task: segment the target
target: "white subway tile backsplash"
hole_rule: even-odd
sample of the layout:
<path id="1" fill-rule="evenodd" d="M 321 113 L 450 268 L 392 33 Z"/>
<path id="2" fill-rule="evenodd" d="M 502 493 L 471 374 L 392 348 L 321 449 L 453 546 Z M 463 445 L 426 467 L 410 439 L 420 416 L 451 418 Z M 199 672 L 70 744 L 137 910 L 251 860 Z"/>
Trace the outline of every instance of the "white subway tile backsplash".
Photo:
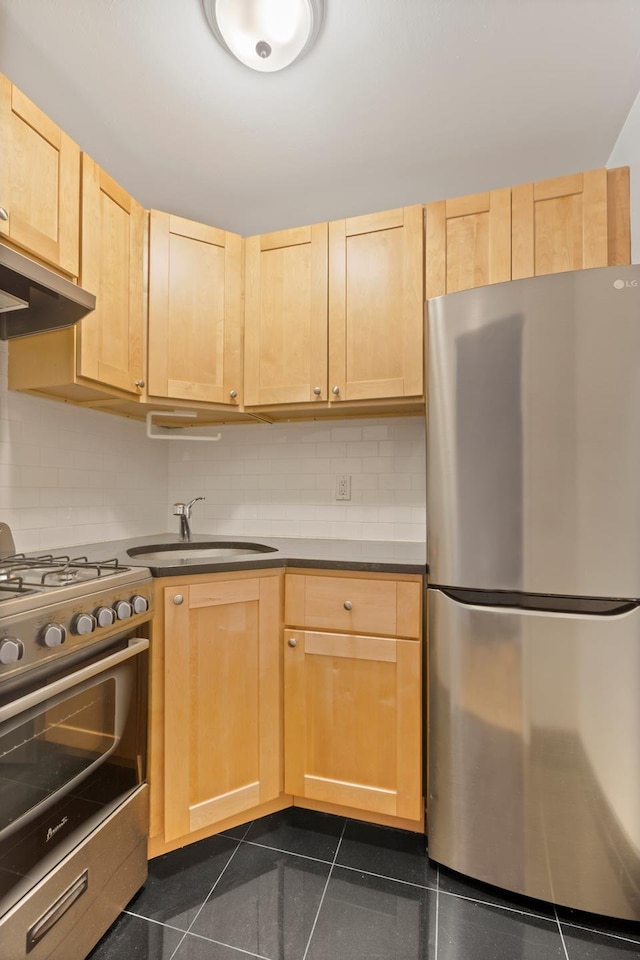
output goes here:
<path id="1" fill-rule="evenodd" d="M 222 427 L 220 443 L 162 442 L 147 440 L 143 424 L 56 402 L 9 392 L 6 385 L 7 344 L 0 343 L 0 518 L 13 526 L 18 550 L 48 549 L 177 530 L 177 519 L 172 515 L 173 503 L 204 495 L 207 501 L 194 505 L 193 528 L 196 533 L 233 536 L 424 540 L 425 532 L 424 424 L 422 418 L 250 425 Z M 351 501 L 336 501 L 336 477 L 351 476 Z"/>

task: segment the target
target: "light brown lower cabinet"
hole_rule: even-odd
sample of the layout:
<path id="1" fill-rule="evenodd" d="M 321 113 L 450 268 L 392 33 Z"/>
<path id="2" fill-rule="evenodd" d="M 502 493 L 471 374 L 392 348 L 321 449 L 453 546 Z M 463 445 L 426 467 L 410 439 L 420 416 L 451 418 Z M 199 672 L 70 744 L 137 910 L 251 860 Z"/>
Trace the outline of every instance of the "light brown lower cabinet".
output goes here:
<path id="1" fill-rule="evenodd" d="M 421 765 L 421 711 L 420 706 L 421 648 L 417 640 L 286 630 L 285 641 L 285 791 L 295 796 L 410 820 L 419 820 L 422 814 Z"/>
<path id="2" fill-rule="evenodd" d="M 187 583 L 173 583 L 162 588 L 164 621 L 163 694 L 163 731 L 164 751 L 162 832 L 165 843 L 186 837 L 277 797 L 282 793 L 281 749 L 280 619 L 281 576 L 255 576 L 241 579 L 219 577 Z"/>
<path id="3" fill-rule="evenodd" d="M 295 804 L 421 831 L 423 820 L 421 724 L 422 668 L 421 577 L 345 573 L 341 571 L 287 574 L 280 569 L 156 580 L 156 606 L 151 647 L 150 746 L 151 825 L 150 856 L 155 856 L 240 822 Z M 292 628 L 283 629 L 283 594 L 286 589 L 286 619 Z"/>

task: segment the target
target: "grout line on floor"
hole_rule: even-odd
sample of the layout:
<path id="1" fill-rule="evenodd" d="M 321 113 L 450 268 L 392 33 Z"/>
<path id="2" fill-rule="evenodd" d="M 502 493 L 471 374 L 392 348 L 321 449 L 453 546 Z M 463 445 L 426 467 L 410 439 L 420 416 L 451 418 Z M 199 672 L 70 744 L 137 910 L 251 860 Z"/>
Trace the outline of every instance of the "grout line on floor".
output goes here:
<path id="1" fill-rule="evenodd" d="M 325 897 L 326 893 L 342 842 L 347 825 L 345 820 L 342 830 L 325 884 L 311 930 L 302 960 L 306 960 L 312 939 L 318 920 L 319 916 Z"/>
<path id="2" fill-rule="evenodd" d="M 554 923 L 554 917 L 545 916 L 544 914 L 536 913 L 520 909 L 495 902 L 487 901 L 441 889 L 440 887 L 440 893 L 444 895 L 474 903 L 480 904 L 515 913 L 519 915 L 532 917 Z"/>
<path id="3" fill-rule="evenodd" d="M 294 851 L 281 848 L 267 844 L 249 840 L 241 840 L 239 842 L 265 849 L 310 860 L 321 863 L 325 865 L 331 865 L 332 861 L 329 859 L 324 859 L 307 855 Z"/>
<path id="4" fill-rule="evenodd" d="M 440 866 L 437 864 L 436 871 L 436 904 L 435 927 L 434 958 L 434 960 L 438 960 L 438 951 L 439 943 L 438 945 L 439 927 L 439 910 L 440 888 Z"/>
<path id="5" fill-rule="evenodd" d="M 409 886 L 423 890 L 429 890 L 433 892 L 437 892 L 437 885 L 433 886 L 428 884 L 421 884 L 377 873 L 360 868 L 343 864 L 335 864 L 341 869 L 348 870 L 354 872 Z"/>
<path id="6" fill-rule="evenodd" d="M 162 926 L 166 926 L 175 931 L 183 934 L 187 932 L 184 928 L 179 928 L 169 923 L 142 915 L 130 910 L 124 910 L 123 913 L 136 918 L 146 920 L 147 922 Z"/>
<path id="7" fill-rule="evenodd" d="M 205 904 L 222 879 L 229 865 L 240 848 L 241 840 L 238 840 L 233 852 L 218 875 L 218 878 L 200 905 L 200 908 L 187 928 L 187 933 L 188 933 L 204 909 Z M 173 960 L 175 952 L 171 954 L 170 960 Z"/>
<path id="8" fill-rule="evenodd" d="M 219 941 L 214 939 L 197 933 L 192 932 L 188 934 L 188 936 L 204 940 L 206 942 L 212 943 L 223 946 L 227 948 L 238 952 L 251 958 L 256 958 L 256 960 L 269 960 L 271 959 L 263 955 L 254 953 L 243 948 L 229 944 L 223 941 Z"/>
<path id="9" fill-rule="evenodd" d="M 595 934 L 612 938 L 637 945 L 640 949 L 640 940 L 625 936 L 621 934 L 610 932 L 598 927 L 590 927 L 572 922 L 567 920 L 562 920 L 561 922 L 564 926 L 568 926 L 577 929 L 586 931 Z"/>
<path id="10" fill-rule="evenodd" d="M 557 909 L 554 904 L 554 913 L 560 936 L 564 953 L 566 960 L 569 960 L 569 957 L 563 933 L 562 929 L 558 915 Z"/>

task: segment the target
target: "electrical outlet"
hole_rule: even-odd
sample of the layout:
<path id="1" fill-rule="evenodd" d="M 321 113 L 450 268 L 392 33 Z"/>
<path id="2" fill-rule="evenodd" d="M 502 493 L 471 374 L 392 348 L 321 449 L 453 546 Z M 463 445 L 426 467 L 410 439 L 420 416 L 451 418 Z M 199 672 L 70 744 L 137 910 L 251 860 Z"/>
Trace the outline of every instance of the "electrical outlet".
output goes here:
<path id="1" fill-rule="evenodd" d="M 351 475 L 337 476 L 336 487 L 336 500 L 343 500 L 347 501 L 351 499 Z"/>

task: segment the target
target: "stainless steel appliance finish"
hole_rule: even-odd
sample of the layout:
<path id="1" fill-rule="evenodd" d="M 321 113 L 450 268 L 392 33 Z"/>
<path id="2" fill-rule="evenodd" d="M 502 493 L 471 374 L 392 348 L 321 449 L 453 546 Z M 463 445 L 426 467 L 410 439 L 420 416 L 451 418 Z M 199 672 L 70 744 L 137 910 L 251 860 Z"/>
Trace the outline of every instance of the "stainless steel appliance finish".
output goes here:
<path id="1" fill-rule="evenodd" d="M 0 942 L 8 948 L 7 960 L 20 960 L 24 956 L 82 960 L 145 879 L 147 822 L 146 751 L 147 631 L 152 612 L 151 580 L 146 569 L 124 568 L 110 560 L 98 565 L 78 558 L 50 556 L 37 557 L 11 556 L 0 559 Z"/>
<path id="2" fill-rule="evenodd" d="M 8 339 L 72 325 L 95 308 L 95 296 L 49 269 L 5 245 L 0 243 L 0 339 Z"/>
<path id="3" fill-rule="evenodd" d="M 614 267 L 523 280 L 452 294 L 429 302 L 428 523 L 430 674 L 429 855 L 456 870 L 526 895 L 593 912 L 640 921 L 640 593 L 640 281 L 640 267 Z"/>

